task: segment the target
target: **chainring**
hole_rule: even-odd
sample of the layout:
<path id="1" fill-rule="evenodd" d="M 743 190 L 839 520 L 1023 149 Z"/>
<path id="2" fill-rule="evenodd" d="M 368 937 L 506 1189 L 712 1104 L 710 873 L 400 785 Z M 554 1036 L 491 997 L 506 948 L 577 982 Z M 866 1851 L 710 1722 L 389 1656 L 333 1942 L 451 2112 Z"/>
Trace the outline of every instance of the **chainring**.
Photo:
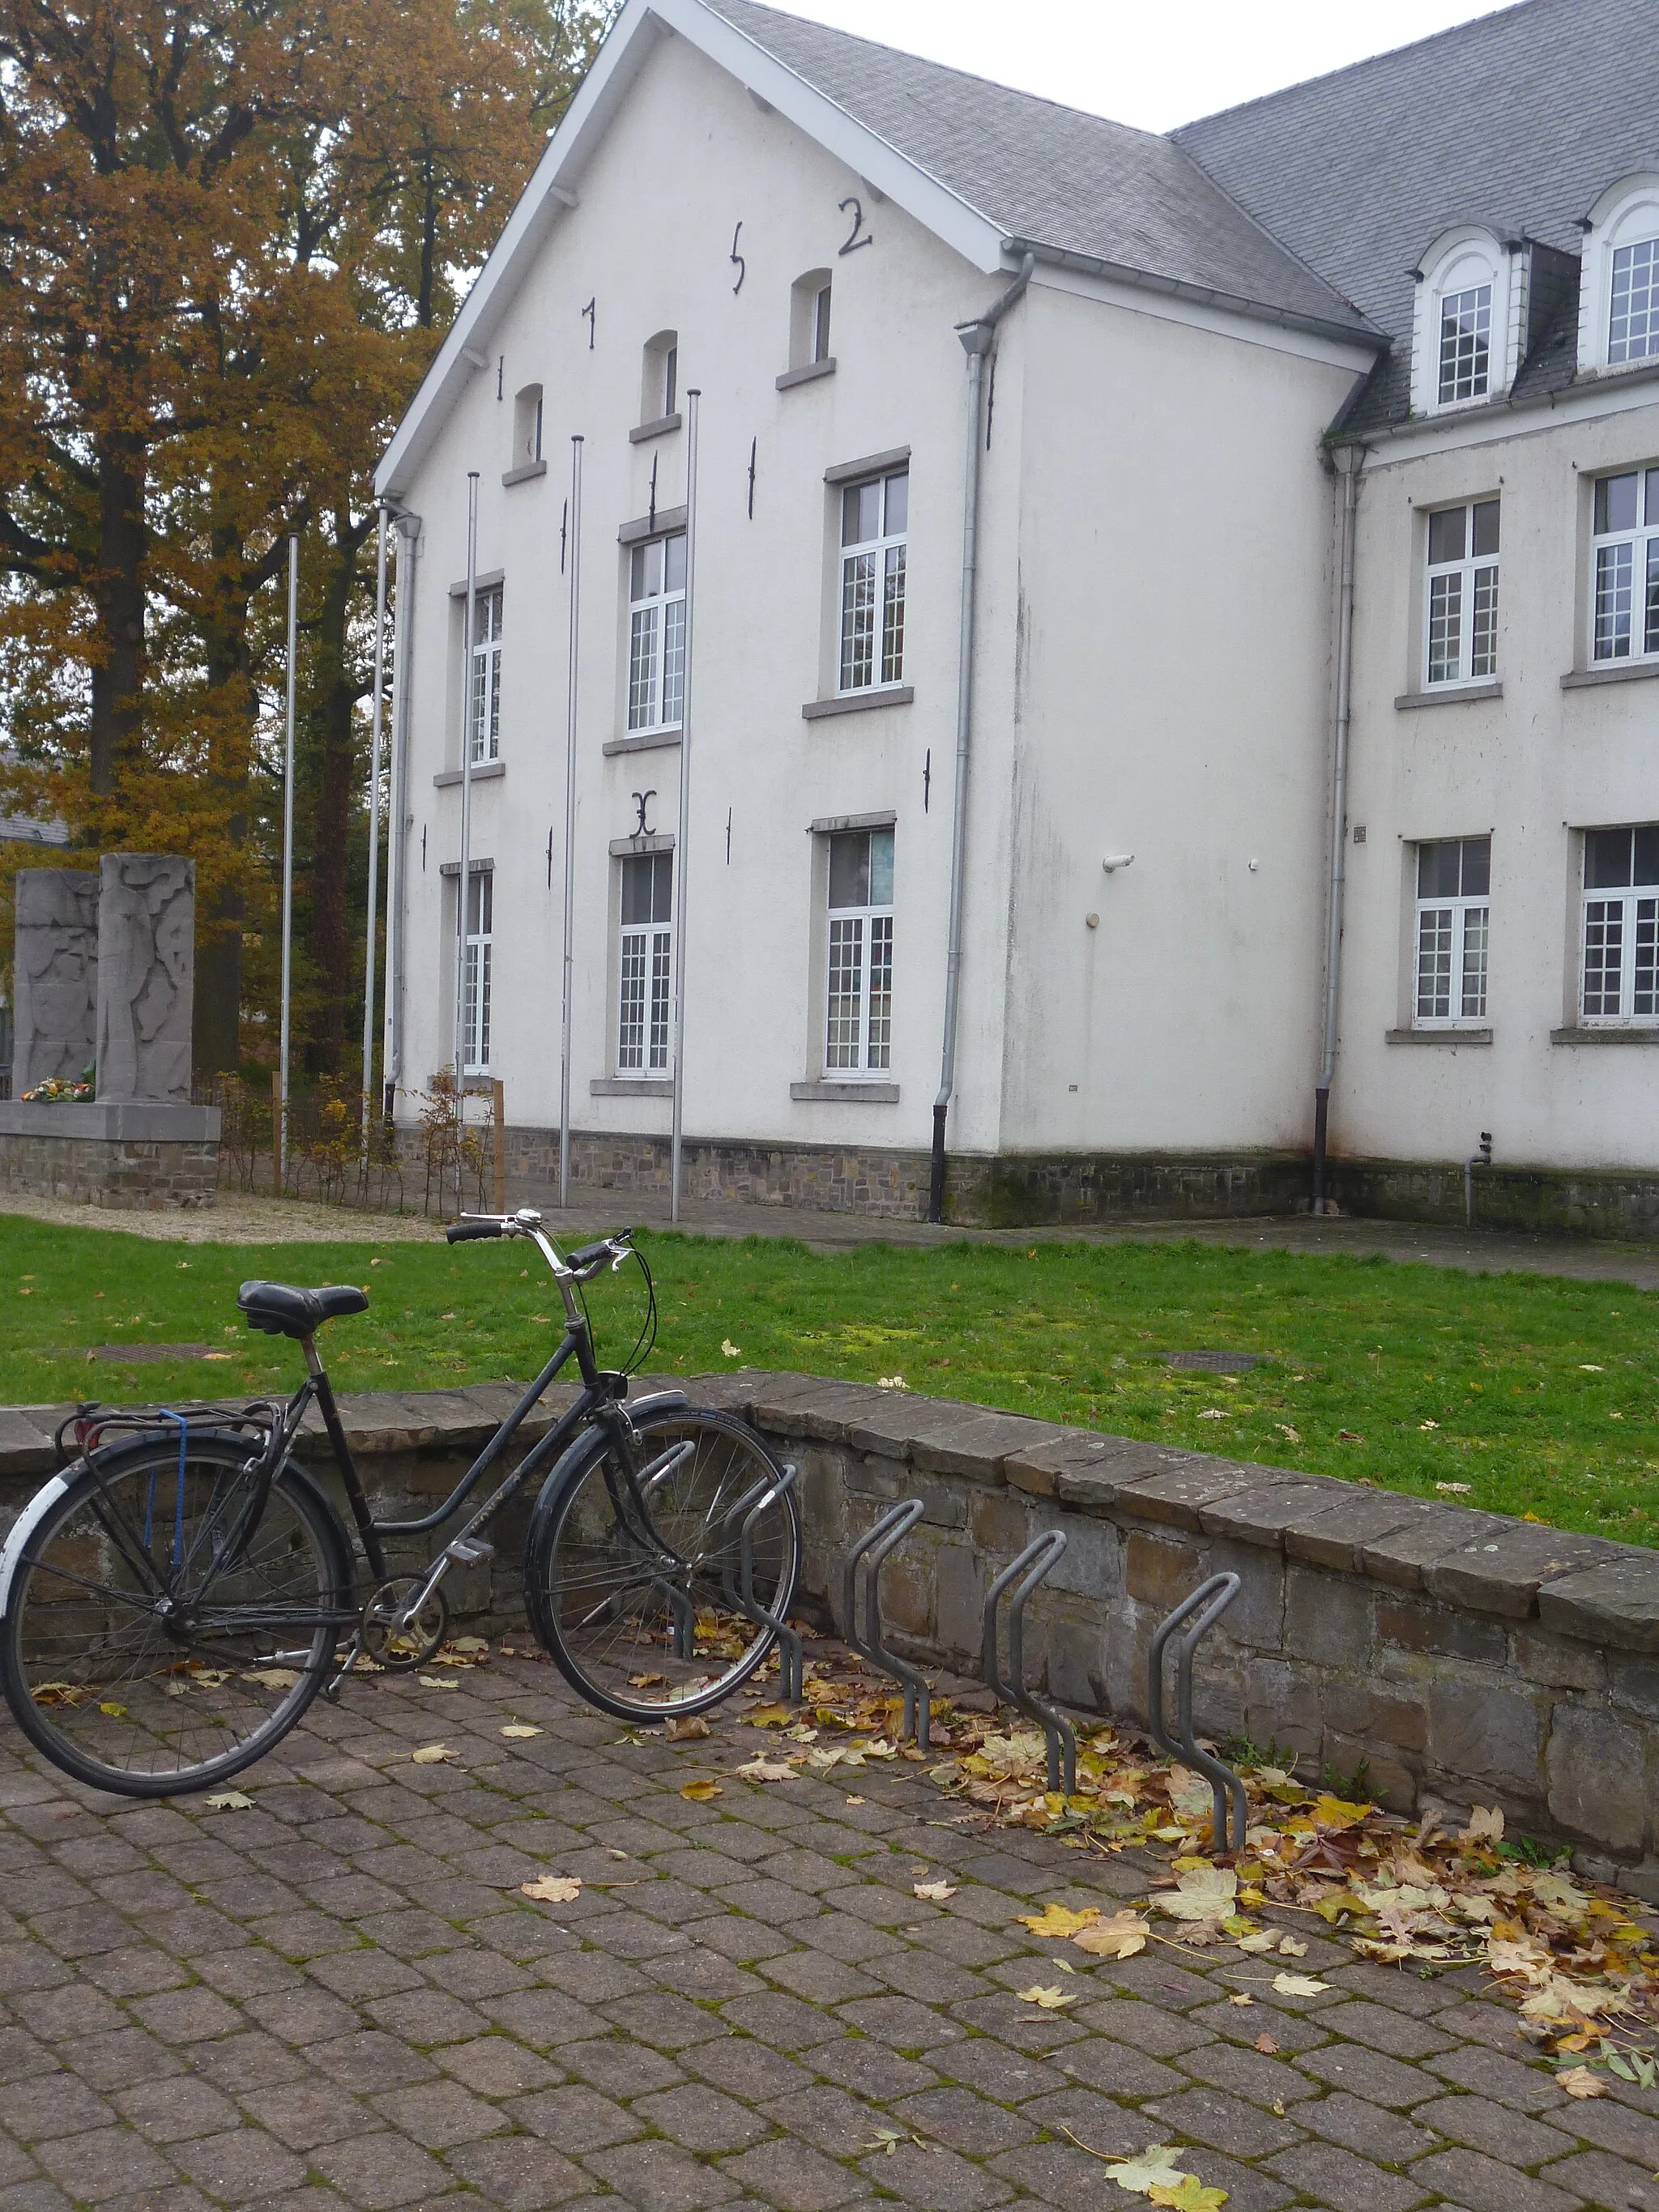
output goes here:
<path id="1" fill-rule="evenodd" d="M 425 1577 L 401 1577 L 385 1581 L 370 1595 L 362 1616 L 361 1646 L 364 1656 L 383 1668 L 398 1672 L 426 1663 L 439 1651 L 448 1631 L 449 1614 L 441 1588 L 429 1595 L 414 1620 L 401 1627 L 395 1626 L 398 1617 Z"/>

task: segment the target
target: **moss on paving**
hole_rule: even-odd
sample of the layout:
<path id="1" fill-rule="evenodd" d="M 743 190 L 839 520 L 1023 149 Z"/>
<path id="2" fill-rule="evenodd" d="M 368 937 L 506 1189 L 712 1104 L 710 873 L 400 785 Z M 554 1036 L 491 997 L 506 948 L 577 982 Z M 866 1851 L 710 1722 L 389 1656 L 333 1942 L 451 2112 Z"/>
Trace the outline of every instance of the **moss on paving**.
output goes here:
<path id="1" fill-rule="evenodd" d="M 1420 1264 L 1168 1243 L 879 1246 L 823 1255 L 787 1240 L 724 1241 L 651 1233 L 640 1238 L 657 1276 L 663 1314 L 653 1370 L 695 1374 L 724 1367 L 795 1369 L 868 1382 L 900 1376 L 908 1389 L 1423 1495 L 1453 1483 L 1470 1504 L 1649 1544 L 1659 1538 L 1659 1294 L 1621 1284 L 1437 1269 Z M 371 1291 L 370 1314 L 329 1325 L 326 1353 L 338 1388 L 401 1390 L 529 1375 L 556 1340 L 557 1297 L 537 1255 L 523 1244 L 180 1245 L 0 1216 L 0 1400 L 12 1404 L 268 1393 L 293 1387 L 300 1370 L 294 1346 L 249 1334 L 235 1314 L 235 1285 L 249 1275 L 303 1283 L 356 1279 Z M 638 1276 L 631 1270 L 590 1292 L 602 1358 L 625 1356 L 639 1316 Z M 207 1344 L 228 1357 L 156 1362 L 89 1360 L 90 1346 L 148 1343 Z M 1195 1348 L 1251 1352 L 1261 1364 L 1234 1377 L 1170 1369 L 1166 1354 Z"/>

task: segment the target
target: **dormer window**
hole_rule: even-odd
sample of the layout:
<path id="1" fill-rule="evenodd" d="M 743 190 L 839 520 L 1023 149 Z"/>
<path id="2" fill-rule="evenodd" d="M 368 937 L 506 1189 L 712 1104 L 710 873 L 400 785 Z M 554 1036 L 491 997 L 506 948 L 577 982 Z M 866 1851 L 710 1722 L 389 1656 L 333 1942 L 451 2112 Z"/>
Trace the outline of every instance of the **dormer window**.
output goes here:
<path id="1" fill-rule="evenodd" d="M 1518 332 L 1524 321 L 1524 256 L 1506 250 L 1493 232 L 1467 226 L 1443 234 L 1421 264 L 1413 357 L 1413 412 L 1425 414 L 1480 404 L 1508 391 L 1519 355 Z"/>
<path id="2" fill-rule="evenodd" d="M 1650 175 L 1624 179 L 1599 199 L 1585 223 L 1579 332 L 1580 371 L 1623 368 L 1659 357 L 1659 177 Z"/>
<path id="3" fill-rule="evenodd" d="M 1492 286 L 1487 283 L 1441 296 L 1438 381 L 1438 400 L 1443 404 L 1485 397 L 1489 390 Z"/>

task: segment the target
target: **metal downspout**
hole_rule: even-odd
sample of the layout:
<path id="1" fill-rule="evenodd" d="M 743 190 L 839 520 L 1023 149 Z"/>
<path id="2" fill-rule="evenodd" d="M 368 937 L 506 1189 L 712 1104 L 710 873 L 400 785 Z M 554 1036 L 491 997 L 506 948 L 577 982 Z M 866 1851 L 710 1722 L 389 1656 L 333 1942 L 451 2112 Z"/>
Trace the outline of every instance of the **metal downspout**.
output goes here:
<path id="1" fill-rule="evenodd" d="M 1351 446 L 1339 449 L 1335 462 L 1342 480 L 1340 562 L 1335 714 L 1331 806 L 1325 994 L 1322 1063 L 1316 1087 L 1311 1212 L 1316 1216 L 1324 1212 L 1328 1108 L 1337 1049 L 1346 842 L 1346 797 L 1351 710 L 1352 649 L 1358 486 L 1365 449 Z"/>
<path id="2" fill-rule="evenodd" d="M 361 1084 L 362 1096 L 361 1164 L 366 1176 L 370 1157 L 377 940 L 379 913 L 380 811 L 385 712 L 385 640 L 387 592 L 388 511 L 384 501 L 379 503 L 377 519 L 377 559 L 372 714 L 372 753 L 368 787 L 368 865 Z"/>
<path id="3" fill-rule="evenodd" d="M 965 478 L 957 706 L 945 988 L 940 1085 L 933 1106 L 927 1220 L 943 1221 L 947 1112 L 953 1091 L 958 1011 L 965 860 L 966 810 L 971 744 L 977 564 L 977 532 L 985 362 L 993 349 L 997 325 L 1029 287 L 1036 257 L 1028 252 L 1014 280 L 981 317 L 957 328 L 968 365 L 968 450 Z"/>
<path id="4" fill-rule="evenodd" d="M 386 1117 L 390 1122 L 395 1116 L 395 1095 L 404 1074 L 405 942 L 406 937 L 409 757 L 416 576 L 422 518 L 405 510 L 395 517 L 398 538 L 394 612 L 390 819 L 388 828 L 387 981 L 383 1066 Z"/>

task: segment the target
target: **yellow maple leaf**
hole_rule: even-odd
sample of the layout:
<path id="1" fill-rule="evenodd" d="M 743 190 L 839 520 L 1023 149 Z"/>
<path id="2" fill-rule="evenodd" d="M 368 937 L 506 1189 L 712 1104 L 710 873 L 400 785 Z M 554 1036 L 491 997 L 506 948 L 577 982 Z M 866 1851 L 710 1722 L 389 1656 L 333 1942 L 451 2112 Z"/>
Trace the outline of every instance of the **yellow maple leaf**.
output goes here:
<path id="1" fill-rule="evenodd" d="M 1319 1795 L 1310 1809 L 1314 1820 L 1320 1828 L 1339 1831 L 1361 1824 L 1372 1808 L 1369 1803 L 1346 1802 L 1328 1792 Z"/>
<path id="2" fill-rule="evenodd" d="M 1155 2184 L 1146 2192 L 1151 2203 L 1172 2209 L 1172 2212 L 1219 2212 L 1219 2209 L 1227 2200 L 1228 2192 L 1218 2188 L 1205 2187 L 1195 2176 L 1185 2175 L 1176 2189 Z"/>
<path id="3" fill-rule="evenodd" d="M 747 1715 L 746 1719 L 749 1725 L 763 1728 L 787 1728 L 796 1717 L 796 1709 L 785 1704 L 771 1704 L 757 1709 Z"/>
<path id="4" fill-rule="evenodd" d="M 1122 1960 L 1134 1955 L 1145 1948 L 1150 1931 L 1147 1922 L 1136 1911 L 1126 1910 L 1100 1921 L 1097 1924 L 1081 1930 L 1070 1939 L 1075 1947 L 1091 1955 Z"/>
<path id="5" fill-rule="evenodd" d="M 1015 1994 L 1020 2002 L 1036 2005 L 1045 2010 L 1055 2010 L 1072 2004 L 1077 2001 L 1073 1994 L 1065 1992 L 1057 1985 L 1047 1987 L 1035 1985 Z"/>
<path id="6" fill-rule="evenodd" d="M 1074 1911 L 1058 1904 L 1050 1904 L 1039 1914 L 1018 1917 L 1019 1924 L 1024 1925 L 1033 1935 L 1042 1940 L 1073 1938 L 1080 1931 L 1100 1921 L 1102 1915 L 1099 1908 L 1091 1907 Z"/>
<path id="7" fill-rule="evenodd" d="M 682 1785 L 679 1793 L 683 1798 L 697 1802 L 707 1802 L 722 1793 L 720 1784 L 709 1779 L 703 1778 L 689 1781 Z"/>
<path id="8" fill-rule="evenodd" d="M 580 1895 L 582 1884 L 580 1878 L 549 1875 L 520 1885 L 520 1893 L 536 1900 L 554 1903 L 569 1903 Z"/>

